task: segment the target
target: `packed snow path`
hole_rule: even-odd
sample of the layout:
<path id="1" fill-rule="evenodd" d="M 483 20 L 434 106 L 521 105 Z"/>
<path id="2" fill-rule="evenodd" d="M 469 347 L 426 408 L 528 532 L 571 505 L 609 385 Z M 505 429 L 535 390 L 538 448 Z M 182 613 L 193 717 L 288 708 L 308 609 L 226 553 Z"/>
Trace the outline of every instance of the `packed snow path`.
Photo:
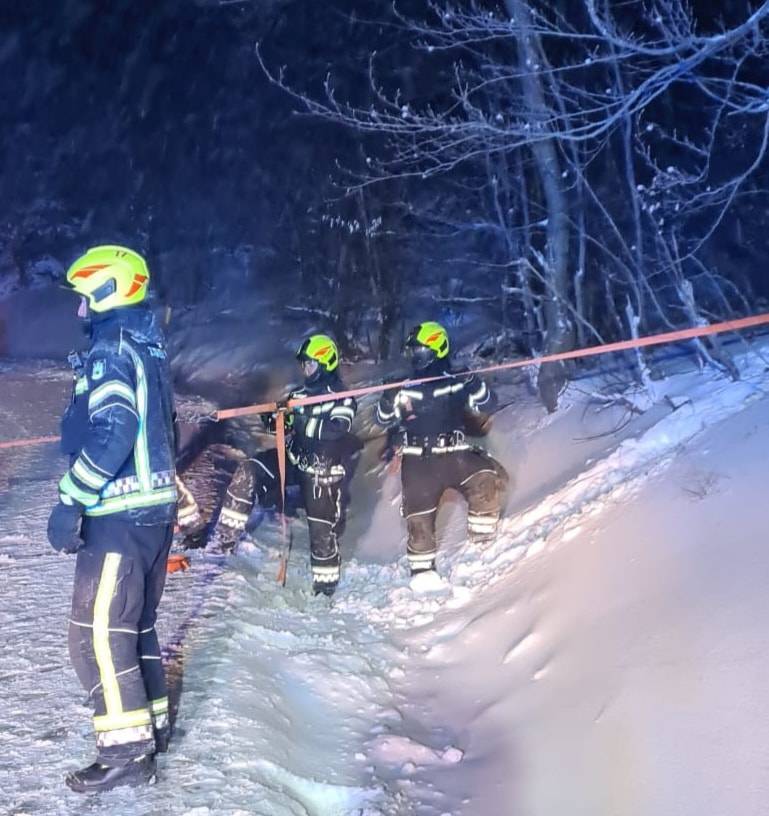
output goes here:
<path id="1" fill-rule="evenodd" d="M 495 816 L 761 814 L 768 795 L 769 703 L 763 689 L 769 655 L 765 491 L 769 438 L 768 380 L 763 360 L 753 354 L 744 361 L 745 381 L 731 384 L 712 373 L 679 374 L 660 386 L 659 402 L 613 435 L 604 433 L 622 424 L 624 409 L 588 410 L 578 387 L 568 395 L 571 407 L 550 418 L 524 397 L 498 417 L 490 444 L 515 477 L 503 534 L 494 545 L 477 552 L 463 540 L 460 506 L 450 501 L 442 514 L 441 580 L 407 581 L 396 474 L 380 474 L 369 450 L 353 484 L 343 584 L 333 602 L 309 596 L 303 520 L 293 520 L 295 539 L 287 590 L 275 585 L 276 524 L 267 516 L 237 558 L 195 553 L 191 571 L 171 576 L 161 610 L 160 632 L 178 711 L 176 739 L 152 789 L 116 791 L 87 801 L 64 788 L 61 776 L 91 758 L 88 712 L 66 655 L 66 627 L 73 560 L 49 551 L 44 526 L 63 464 L 52 446 L 0 453 L 0 612 L 4 625 L 0 669 L 0 814 L 115 814 L 334 816 L 389 814 L 424 816 Z M 50 367 L 21 365 L 0 369 L 0 406 L 6 419 L 4 438 L 53 432 L 69 386 L 69 374 Z"/>

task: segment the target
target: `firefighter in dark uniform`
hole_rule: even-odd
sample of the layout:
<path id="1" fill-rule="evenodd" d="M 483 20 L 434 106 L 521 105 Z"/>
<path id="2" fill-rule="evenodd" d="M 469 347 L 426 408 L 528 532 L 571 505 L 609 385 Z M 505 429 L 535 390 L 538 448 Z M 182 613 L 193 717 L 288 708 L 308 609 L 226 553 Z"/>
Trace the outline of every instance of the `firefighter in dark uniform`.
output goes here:
<path id="1" fill-rule="evenodd" d="M 292 399 L 328 394 L 328 400 L 321 403 L 293 408 L 288 417 L 286 484 L 299 486 L 309 528 L 311 572 L 314 592 L 333 595 L 340 577 L 340 556 L 338 539 L 344 519 L 344 503 L 343 484 L 346 474 L 345 460 L 354 446 L 351 429 L 357 403 L 351 398 L 336 399 L 333 393 L 345 390 L 338 373 L 339 356 L 336 344 L 328 335 L 314 334 L 303 341 L 296 355 L 304 373 L 304 386 L 288 395 Z M 227 490 L 214 535 L 225 548 L 231 547 L 244 530 L 255 501 L 265 508 L 280 503 L 277 449 L 271 449 L 242 461 Z M 275 431 L 275 416 L 269 414 L 261 417 L 269 431 Z"/>
<path id="2" fill-rule="evenodd" d="M 449 362 L 449 340 L 445 329 L 437 322 L 424 322 L 415 327 L 408 336 L 404 350 L 411 364 L 414 380 L 436 376 L 442 379 L 385 392 L 377 405 L 377 420 L 380 425 L 398 428 L 401 438 L 402 511 L 407 523 L 408 539 L 407 553 L 412 575 L 434 569 L 436 554 L 435 523 L 441 497 L 447 489 L 454 488 L 463 495 L 468 505 L 468 533 L 471 540 L 483 541 L 495 538 L 508 480 L 505 468 L 483 450 L 467 441 L 468 422 L 473 429 L 488 428 L 488 414 L 494 407 L 494 397 L 486 383 L 474 375 L 453 374 Z"/>
<path id="3" fill-rule="evenodd" d="M 182 536 L 186 536 L 195 533 L 204 528 L 199 506 L 197 501 L 191 491 L 177 474 L 175 482 L 178 496 L 177 516 L 176 523 L 178 529 Z"/>
<path id="4" fill-rule="evenodd" d="M 71 463 L 59 484 L 59 500 L 48 522 L 49 543 L 58 551 L 77 554 L 69 638 L 70 655 L 74 668 L 94 707 L 97 754 L 95 763 L 66 777 L 69 788 L 82 793 L 150 782 L 155 774 L 155 752 L 166 750 L 169 734 L 168 694 L 155 627 L 157 606 L 162 596 L 176 507 L 173 392 L 163 337 L 145 301 L 149 276 L 143 257 L 124 247 L 102 246 L 88 250 L 67 272 L 67 283 L 82 297 L 78 316 L 91 319 L 91 345 L 83 361 L 77 360 L 73 399 L 62 420 L 62 446 Z"/>

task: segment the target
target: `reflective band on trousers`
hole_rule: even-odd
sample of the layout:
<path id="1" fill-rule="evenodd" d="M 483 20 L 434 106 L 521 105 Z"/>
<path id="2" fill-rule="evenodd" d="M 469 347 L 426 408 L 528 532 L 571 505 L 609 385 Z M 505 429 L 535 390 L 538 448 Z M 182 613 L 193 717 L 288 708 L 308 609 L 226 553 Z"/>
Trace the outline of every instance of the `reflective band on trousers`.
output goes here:
<path id="1" fill-rule="evenodd" d="M 471 446 L 467 444 L 459 444 L 457 445 L 425 448 L 414 446 L 405 446 L 401 448 L 401 453 L 404 455 L 415 455 L 420 456 L 424 454 L 426 449 L 429 454 L 444 454 L 467 450 L 471 449 Z"/>
<path id="2" fill-rule="evenodd" d="M 152 724 L 148 723 L 142 725 L 104 731 L 97 731 L 96 737 L 97 747 L 101 749 L 114 746 L 153 740 L 154 734 Z"/>
<path id="3" fill-rule="evenodd" d="M 198 521 L 200 516 L 198 504 L 191 492 L 184 484 L 178 476 L 174 474 L 174 480 L 178 495 L 177 520 L 181 526 L 190 525 L 194 522 Z"/>
<path id="4" fill-rule="evenodd" d="M 150 711 L 154 715 L 152 716 L 167 713 L 169 708 L 169 701 L 167 697 L 163 697 L 149 702 Z"/>
<path id="5" fill-rule="evenodd" d="M 495 531 L 499 519 L 498 515 L 475 515 L 471 513 L 468 516 L 468 526 L 471 530 L 486 531 Z"/>
<path id="6" fill-rule="evenodd" d="M 248 514 L 241 513 L 230 508 L 225 507 L 220 511 L 219 522 L 224 526 L 239 530 L 244 529 L 249 517 Z"/>
<path id="7" fill-rule="evenodd" d="M 200 515 L 197 505 L 188 505 L 180 504 L 177 510 L 177 521 L 182 525 L 188 525 L 191 521 L 199 519 Z"/>
<path id="8" fill-rule="evenodd" d="M 408 560 L 411 565 L 421 565 L 431 563 L 435 560 L 436 552 L 434 549 L 432 552 L 420 553 L 408 552 L 407 555 Z"/>
<path id="9" fill-rule="evenodd" d="M 97 719 L 106 720 L 123 713 L 121 696 L 111 652 L 109 618 L 111 603 L 116 588 L 118 572 L 122 557 L 119 553 L 107 553 L 103 565 L 94 606 L 93 640 L 95 656 L 103 689 L 107 716 Z M 133 724 L 138 725 L 148 721 L 148 712 L 144 711 L 147 719 Z M 109 730 L 112 726 L 106 724 L 102 730 Z"/>
<path id="10" fill-rule="evenodd" d="M 312 576 L 314 581 L 321 583 L 333 582 L 338 581 L 340 574 L 340 568 L 338 565 L 334 566 L 322 566 L 312 565 Z"/>
<path id="11" fill-rule="evenodd" d="M 151 723 L 150 710 L 146 708 L 125 712 L 124 710 L 110 643 L 110 611 L 118 580 L 118 574 L 122 558 L 121 553 L 106 553 L 94 604 L 93 635 L 93 646 L 103 692 L 106 714 L 94 717 L 94 727 L 96 732 L 124 732 L 108 737 L 118 741 L 110 744 L 136 741 L 144 738 L 136 735 L 136 730 Z M 153 735 L 150 728 L 149 739 Z"/>

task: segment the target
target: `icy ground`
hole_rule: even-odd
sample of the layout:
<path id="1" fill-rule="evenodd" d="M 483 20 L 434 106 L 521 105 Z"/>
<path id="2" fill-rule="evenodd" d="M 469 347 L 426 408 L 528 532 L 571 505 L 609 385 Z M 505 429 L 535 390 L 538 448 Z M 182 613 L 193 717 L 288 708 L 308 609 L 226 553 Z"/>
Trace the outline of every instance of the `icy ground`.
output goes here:
<path id="1" fill-rule="evenodd" d="M 769 635 L 766 473 L 769 450 L 769 377 L 763 357 L 752 353 L 742 360 L 744 380 L 734 384 L 710 372 L 679 373 L 660 385 L 657 403 L 636 417 L 620 406 L 599 410 L 587 400 L 585 382 L 571 387 L 565 410 L 550 418 L 525 395 L 498 415 L 489 445 L 515 479 L 502 534 L 494 545 L 474 550 L 463 538 L 459 503 L 450 500 L 441 516 L 440 580 L 407 580 L 396 472 L 382 472 L 370 444 L 353 482 L 343 582 L 333 603 L 309 596 L 304 520 L 293 518 L 294 546 L 286 590 L 275 584 L 277 526 L 267 515 L 238 555 L 228 559 L 193 551 L 191 571 L 170 576 L 161 612 L 161 630 L 178 718 L 173 751 L 161 759 L 158 785 L 85 800 L 63 788 L 62 774 L 91 758 L 88 713 L 66 654 L 65 637 L 73 559 L 51 553 L 44 539 L 45 520 L 63 464 L 52 446 L 0 454 L 0 813 L 240 816 L 500 816 L 760 816 L 769 800 Z M 3 439 L 54 432 L 70 379 L 62 370 L 38 364 L 0 367 Z M 195 491 L 206 494 L 212 471 L 205 455 L 191 470 Z"/>

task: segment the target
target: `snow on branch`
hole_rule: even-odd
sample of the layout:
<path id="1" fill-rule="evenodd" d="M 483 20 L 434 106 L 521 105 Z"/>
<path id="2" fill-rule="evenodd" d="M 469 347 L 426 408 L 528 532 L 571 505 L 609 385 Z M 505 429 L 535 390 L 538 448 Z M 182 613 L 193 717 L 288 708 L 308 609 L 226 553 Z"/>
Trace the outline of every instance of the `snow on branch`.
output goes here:
<path id="1" fill-rule="evenodd" d="M 498 298 L 502 337 L 511 332 L 531 339 L 532 350 L 558 351 L 592 339 L 612 339 L 745 312 L 751 308 L 747 280 L 735 267 L 723 271 L 718 245 L 742 229 L 742 214 L 764 190 L 759 181 L 769 145 L 769 94 L 764 77 L 769 48 L 769 0 L 725 8 L 721 17 L 697 20 L 686 0 L 577 0 L 563 5 L 544 0 L 430 0 L 420 16 L 394 5 L 398 36 L 409 38 L 408 65 L 403 65 L 403 48 L 371 53 L 365 68 L 367 88 L 348 95 L 335 82 L 334 66 L 314 93 L 289 77 L 289 69 L 272 67 L 257 46 L 257 58 L 267 77 L 312 115 L 359 132 L 366 156 L 343 180 L 348 193 L 356 195 L 383 182 L 398 184 L 408 197 L 408 218 L 436 240 L 456 245 L 463 262 L 487 275 L 472 301 Z M 539 373 L 540 392 L 549 408 L 562 390 L 562 373 L 544 365 Z M 736 376 L 722 350 L 700 346 L 700 358 Z M 639 383 L 652 391 L 647 362 L 640 354 L 635 361 Z M 357 223 L 331 216 L 328 225 Z M 413 76 L 431 78 L 414 84 Z"/>

